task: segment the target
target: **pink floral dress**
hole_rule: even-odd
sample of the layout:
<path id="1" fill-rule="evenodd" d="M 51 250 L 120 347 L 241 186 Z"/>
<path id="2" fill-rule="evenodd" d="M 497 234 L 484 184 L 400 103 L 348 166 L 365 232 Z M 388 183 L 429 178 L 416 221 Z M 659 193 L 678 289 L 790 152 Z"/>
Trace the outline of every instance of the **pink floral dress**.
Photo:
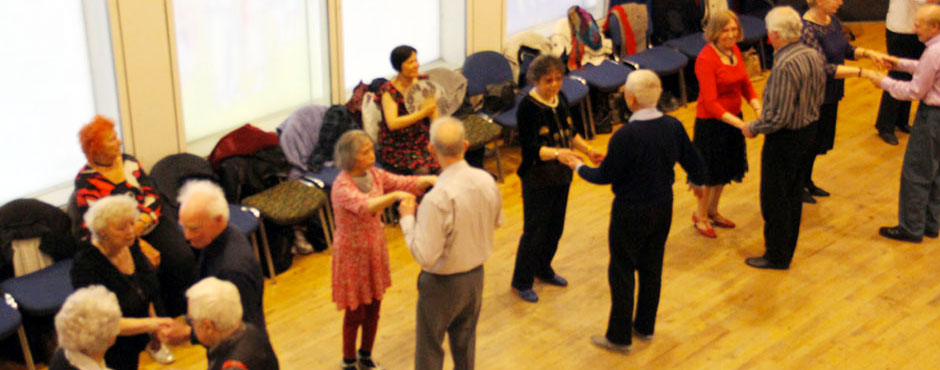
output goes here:
<path id="1" fill-rule="evenodd" d="M 380 169 L 371 168 L 372 188 L 368 193 L 361 192 L 346 171 L 341 172 L 336 179 L 331 190 L 331 198 L 335 216 L 336 230 L 332 254 L 332 296 L 338 310 L 350 309 L 354 310 L 361 305 L 371 304 L 375 300 L 381 300 L 385 291 L 391 284 L 389 259 L 384 230 L 380 217 L 382 212 L 370 213 L 367 208 L 367 201 L 391 191 L 402 190 L 418 195 L 417 177 L 396 175 Z"/>

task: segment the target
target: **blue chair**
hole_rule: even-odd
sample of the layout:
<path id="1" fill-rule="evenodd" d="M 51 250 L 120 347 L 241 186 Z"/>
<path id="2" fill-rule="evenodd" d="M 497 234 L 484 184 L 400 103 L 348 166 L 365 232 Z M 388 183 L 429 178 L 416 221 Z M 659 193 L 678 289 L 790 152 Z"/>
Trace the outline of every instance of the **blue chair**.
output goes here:
<path id="1" fill-rule="evenodd" d="M 765 51 L 764 40 L 767 36 L 767 32 L 765 22 L 759 18 L 749 15 L 739 15 L 739 19 L 741 23 L 741 27 L 744 39 L 742 43 L 745 44 L 757 44 L 758 46 L 762 70 L 766 69 L 764 56 Z"/>
<path id="2" fill-rule="evenodd" d="M 272 284 L 276 284 L 276 274 L 268 240 L 263 225 L 260 221 L 261 214 L 257 209 L 245 206 L 229 204 L 229 224 L 242 231 L 248 235 L 252 244 L 253 250 L 257 260 L 261 262 L 257 233 L 260 233 L 263 247 Z"/>
<path id="3" fill-rule="evenodd" d="M 17 332 L 27 367 L 31 370 L 35 370 L 35 366 L 24 329 L 22 325 L 22 316 L 16 308 L 15 300 L 9 294 L 5 294 L 3 298 L 4 302 L 0 302 L 0 338 L 6 338 L 14 332 Z"/>
<path id="4" fill-rule="evenodd" d="M 471 96 L 483 94 L 488 84 L 499 83 L 513 80 L 512 70 L 508 60 L 500 53 L 493 51 L 481 51 L 468 56 L 465 60 L 461 72 L 467 79 L 467 95 Z"/>
<path id="5" fill-rule="evenodd" d="M 593 123 L 593 115 L 591 111 L 591 106 L 588 82 L 583 79 L 568 75 L 563 80 L 561 91 L 567 99 L 570 107 L 579 106 L 581 118 L 585 139 L 593 139 L 597 133 Z"/>
<path id="6" fill-rule="evenodd" d="M 10 294 L 18 302 L 18 307 L 22 312 L 32 316 L 45 316 L 55 314 L 67 298 L 73 291 L 70 275 L 73 263 L 72 259 L 66 259 L 40 270 L 24 275 L 8 279 L 0 284 L 0 289 Z"/>
<path id="7" fill-rule="evenodd" d="M 684 75 L 684 69 L 688 62 L 689 58 L 684 54 L 669 47 L 656 46 L 640 51 L 635 54 L 624 57 L 623 62 L 631 66 L 635 69 L 650 69 L 658 75 L 663 76 L 670 75 L 678 73 L 679 77 L 681 103 L 684 107 L 687 103 L 687 96 Z M 611 39 L 616 48 L 622 47 L 624 40 L 620 37 L 622 25 L 621 25 L 618 17 L 611 17 L 608 24 L 610 29 Z M 649 30 L 647 25 L 637 25 L 634 27 L 639 27 L 645 34 L 649 35 Z"/>

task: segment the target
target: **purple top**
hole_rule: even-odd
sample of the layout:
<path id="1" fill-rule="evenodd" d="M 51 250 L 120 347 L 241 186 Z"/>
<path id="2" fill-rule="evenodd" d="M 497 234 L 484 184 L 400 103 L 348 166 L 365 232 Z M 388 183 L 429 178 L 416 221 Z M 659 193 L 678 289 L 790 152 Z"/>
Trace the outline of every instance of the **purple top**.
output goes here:
<path id="1" fill-rule="evenodd" d="M 913 77 L 911 81 L 903 81 L 890 78 L 883 78 L 880 84 L 881 88 L 889 92 L 895 99 L 908 101 L 919 100 L 931 106 L 940 107 L 940 36 L 936 36 L 925 43 L 926 49 L 919 60 L 905 59 L 900 59 L 895 69 L 911 73 Z"/>
<path id="2" fill-rule="evenodd" d="M 855 47 L 849 44 L 842 32 L 841 22 L 834 16 L 830 16 L 831 20 L 828 25 L 821 25 L 804 19 L 801 41 L 808 46 L 815 49 L 823 55 L 826 63 L 824 67 L 826 72 L 827 79 L 824 103 L 837 103 L 844 95 L 844 80 L 834 78 L 837 66 L 843 64 L 846 59 L 854 60 Z"/>

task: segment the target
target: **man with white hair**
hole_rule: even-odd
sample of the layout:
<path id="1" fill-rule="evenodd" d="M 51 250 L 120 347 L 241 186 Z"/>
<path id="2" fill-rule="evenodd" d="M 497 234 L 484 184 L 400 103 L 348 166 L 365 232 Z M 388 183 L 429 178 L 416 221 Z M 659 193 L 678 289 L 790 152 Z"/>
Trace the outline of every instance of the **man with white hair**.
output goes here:
<path id="1" fill-rule="evenodd" d="M 761 165 L 760 201 L 762 214 L 765 221 L 764 232 L 766 252 L 762 257 L 747 258 L 745 262 L 750 266 L 762 269 L 788 269 L 797 244 L 802 210 L 801 195 L 805 179 L 805 165 L 815 139 L 815 125 L 824 97 L 826 79 L 822 57 L 818 52 L 800 42 L 802 21 L 796 11 L 789 7 L 774 7 L 766 17 L 768 38 L 774 49 L 774 63 L 763 92 L 763 107 L 759 119 L 745 124 L 740 127 L 745 136 L 751 138 L 758 134 L 765 134 Z"/>
<path id="2" fill-rule="evenodd" d="M 266 332 L 255 324 L 243 322 L 241 301 L 238 288 L 230 282 L 212 277 L 208 277 L 191 286 L 186 293 L 188 300 L 188 319 L 198 341 L 208 348 L 207 352 L 208 370 L 238 369 L 245 370 L 279 370 L 279 364 Z"/>
<path id="3" fill-rule="evenodd" d="M 266 327 L 263 309 L 263 278 L 260 265 L 253 253 L 249 242 L 244 232 L 229 225 L 229 208 L 223 192 L 218 185 L 206 180 L 188 181 L 180 190 L 179 201 L 180 205 L 179 218 L 185 237 L 194 248 L 200 250 L 197 266 L 199 279 L 211 276 L 232 282 L 239 290 L 244 312 L 244 320 L 254 324 L 266 332 Z"/>
<path id="4" fill-rule="evenodd" d="M 443 168 L 432 190 L 425 195 L 415 217 L 415 198 L 404 199 L 399 207 L 401 217 L 400 224 L 407 244 L 415 260 L 422 268 L 418 281 L 415 370 L 443 369 L 444 351 L 441 345 L 444 335 L 448 334 L 455 370 L 474 369 L 476 328 L 481 308 L 484 272 L 483 263 L 492 251 L 494 230 L 499 226 L 502 217 L 500 192 L 491 175 L 483 170 L 469 166 L 463 157 L 468 146 L 462 122 L 452 117 L 441 117 L 431 125 L 429 151 Z"/>
<path id="5" fill-rule="evenodd" d="M 626 353 L 630 350 L 632 342 L 631 330 L 644 339 L 652 339 L 660 295 L 664 249 L 672 221 L 674 166 L 677 161 L 686 172 L 690 184 L 704 184 L 705 162 L 691 142 L 681 122 L 655 109 L 662 90 L 660 79 L 653 71 L 640 69 L 629 74 L 624 89 L 624 98 L 628 107 L 633 113 L 628 122 L 616 131 L 609 141 L 607 155 L 597 168 L 585 166 L 577 156 L 567 155 L 560 159 L 587 181 L 596 184 L 611 184 L 615 197 L 611 211 L 609 230 L 610 263 L 608 273 L 611 295 L 611 311 L 606 335 L 591 336 L 592 343 L 599 347 L 616 352 Z M 635 273 L 640 277 L 635 321 L 633 313 Z M 693 185 L 695 196 L 702 197 L 701 186 Z"/>
<path id="6" fill-rule="evenodd" d="M 896 80 L 873 71 L 866 71 L 865 76 L 896 99 L 903 100 L 920 100 L 902 164 L 898 214 L 898 225 L 881 227 L 878 232 L 886 238 L 915 243 L 921 242 L 924 236 L 936 238 L 940 232 L 940 83 L 940 30 L 940 5 L 931 4 L 919 7 L 914 20 L 914 30 L 919 40 L 926 44 L 926 49 L 919 60 L 891 58 L 892 68 L 914 74 L 911 81 Z"/>

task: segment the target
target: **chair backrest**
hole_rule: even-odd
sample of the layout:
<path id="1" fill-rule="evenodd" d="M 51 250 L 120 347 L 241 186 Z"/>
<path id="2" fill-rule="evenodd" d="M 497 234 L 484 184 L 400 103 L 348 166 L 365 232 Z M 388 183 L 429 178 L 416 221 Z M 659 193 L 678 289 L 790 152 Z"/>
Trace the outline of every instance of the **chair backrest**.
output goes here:
<path id="1" fill-rule="evenodd" d="M 71 232 L 71 220 L 67 214 L 59 208 L 35 199 L 18 199 L 7 203 L 0 208 L 0 279 L 13 277 L 16 269 L 14 265 L 16 256 L 14 241 L 35 238 L 40 238 L 39 250 L 56 261 L 71 258 L 77 249 L 77 243 Z M 27 245 L 27 249 L 32 248 Z"/>
<path id="2" fill-rule="evenodd" d="M 502 53 L 510 63 L 513 70 L 514 79 L 517 81 L 523 80 L 524 71 L 521 69 L 523 62 L 519 56 L 523 55 L 523 50 L 530 52 L 534 50 L 536 55 L 545 54 L 553 54 L 553 45 L 551 40 L 536 32 L 529 30 L 512 35 L 509 39 L 503 46 Z"/>
<path id="3" fill-rule="evenodd" d="M 162 214 L 176 221 L 179 205 L 177 198 L 179 190 L 186 181 L 193 179 L 207 179 L 218 183 L 218 178 L 208 161 L 201 157 L 188 153 L 180 153 L 167 156 L 158 161 L 151 169 L 150 176 L 154 187 L 162 199 Z"/>
<path id="4" fill-rule="evenodd" d="M 467 86 L 467 95 L 472 96 L 484 93 L 486 85 L 500 82 L 513 80 L 513 73 L 508 60 L 500 53 L 493 51 L 481 51 L 471 55 L 466 58 L 461 71 L 468 81 Z"/>

